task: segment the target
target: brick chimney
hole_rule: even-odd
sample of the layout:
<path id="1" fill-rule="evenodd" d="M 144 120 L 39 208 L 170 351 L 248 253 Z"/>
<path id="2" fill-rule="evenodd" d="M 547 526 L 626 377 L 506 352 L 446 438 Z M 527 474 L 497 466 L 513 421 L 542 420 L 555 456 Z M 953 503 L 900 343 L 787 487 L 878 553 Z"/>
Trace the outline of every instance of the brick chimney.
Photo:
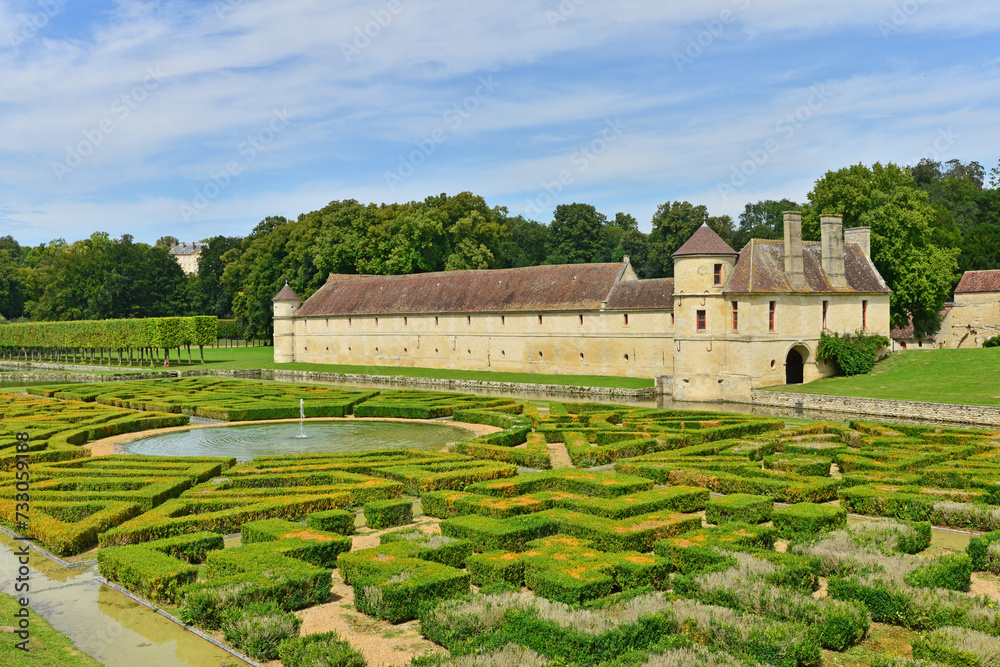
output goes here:
<path id="1" fill-rule="evenodd" d="M 845 244 L 854 244 L 859 245 L 866 257 L 870 257 L 870 252 L 871 238 L 870 227 L 857 227 L 844 230 L 844 239 Z"/>
<path id="2" fill-rule="evenodd" d="M 804 276 L 801 224 L 801 213 L 794 211 L 783 212 L 784 250 L 784 256 L 785 272 L 792 287 L 804 288 L 806 284 Z"/>
<path id="3" fill-rule="evenodd" d="M 846 281 L 844 265 L 842 216 L 836 215 L 823 215 L 821 219 L 821 240 L 822 262 L 823 268 L 832 286 L 837 287 L 846 286 Z"/>

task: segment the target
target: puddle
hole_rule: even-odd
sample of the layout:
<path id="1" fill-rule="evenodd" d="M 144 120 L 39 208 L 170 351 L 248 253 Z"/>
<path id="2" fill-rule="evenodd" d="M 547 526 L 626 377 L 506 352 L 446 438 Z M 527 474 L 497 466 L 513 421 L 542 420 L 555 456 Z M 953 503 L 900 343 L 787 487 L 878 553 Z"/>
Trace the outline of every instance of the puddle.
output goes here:
<path id="1" fill-rule="evenodd" d="M 96 564 L 64 569 L 32 549 L 30 556 L 31 607 L 57 630 L 63 633 L 82 651 L 109 667 L 247 667 L 244 663 L 113 589 L 99 583 Z M 5 534 L 0 533 L 0 590 L 14 596 L 14 582 L 18 564 L 13 552 L 20 544 Z"/>
<path id="2" fill-rule="evenodd" d="M 962 552 L 965 551 L 972 537 L 976 536 L 979 533 L 970 533 L 934 527 L 931 528 L 931 548 L 936 547 L 943 550 Z M 848 515 L 848 524 L 852 525 L 869 521 L 870 519 L 863 517 L 852 515 Z"/>

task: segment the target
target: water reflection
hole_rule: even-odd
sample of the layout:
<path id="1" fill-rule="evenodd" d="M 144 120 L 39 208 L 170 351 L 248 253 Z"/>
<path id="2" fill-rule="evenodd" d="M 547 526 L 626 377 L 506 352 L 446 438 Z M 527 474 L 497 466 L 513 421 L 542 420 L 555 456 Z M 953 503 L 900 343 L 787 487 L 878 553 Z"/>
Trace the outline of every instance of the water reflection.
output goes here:
<path id="1" fill-rule="evenodd" d="M 240 461 L 247 461 L 257 456 L 330 453 L 392 448 L 435 448 L 471 437 L 470 431 L 453 426 L 438 424 L 359 421 L 309 422 L 304 425 L 308 438 L 298 438 L 299 426 L 294 423 L 288 423 L 202 428 L 154 436 L 129 443 L 125 449 L 136 454 L 167 456 L 231 456 Z"/>
<path id="2" fill-rule="evenodd" d="M 32 550 L 30 563 L 31 607 L 57 630 L 68 636 L 78 648 L 109 667 L 245 667 L 245 663 L 201 639 L 124 595 L 100 583 L 95 565 L 64 569 Z M 14 580 L 18 564 L 13 551 L 19 544 L 5 534 L 0 535 L 0 591 L 14 595 Z"/>

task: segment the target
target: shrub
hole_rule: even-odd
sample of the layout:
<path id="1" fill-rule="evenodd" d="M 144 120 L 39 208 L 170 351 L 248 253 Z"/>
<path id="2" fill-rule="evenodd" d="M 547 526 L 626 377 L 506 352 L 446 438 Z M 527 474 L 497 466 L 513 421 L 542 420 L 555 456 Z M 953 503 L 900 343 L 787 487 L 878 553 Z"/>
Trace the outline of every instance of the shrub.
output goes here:
<path id="1" fill-rule="evenodd" d="M 180 589 L 196 580 L 199 569 L 175 557 L 141 546 L 112 547 L 98 550 L 99 570 L 102 576 L 145 598 L 157 601 L 172 602 L 176 601 Z"/>
<path id="2" fill-rule="evenodd" d="M 342 535 L 352 535 L 355 531 L 355 521 L 356 517 L 354 513 L 346 510 L 335 509 L 323 512 L 318 512 L 311 514 L 306 517 L 306 525 L 316 529 L 336 533 Z"/>
<path id="3" fill-rule="evenodd" d="M 774 510 L 773 516 L 774 526 L 782 536 L 789 537 L 817 534 L 846 527 L 846 520 L 847 512 L 844 508 L 805 502 Z"/>
<path id="4" fill-rule="evenodd" d="M 405 525 L 412 521 L 412 502 L 404 500 L 376 500 L 364 504 L 364 513 L 368 527 L 375 530 Z"/>
<path id="5" fill-rule="evenodd" d="M 983 346 L 985 348 L 996 347 L 1000 347 L 1000 334 L 987 339 L 984 341 Z"/>
<path id="6" fill-rule="evenodd" d="M 854 334 L 846 333 L 842 335 L 836 332 L 831 334 L 824 331 L 821 335 L 820 343 L 817 349 L 817 359 L 821 361 L 833 360 L 844 374 L 848 376 L 867 373 L 871 371 L 878 355 L 879 351 L 889 345 L 889 339 L 881 335 L 867 335 L 860 331 Z"/>
<path id="7" fill-rule="evenodd" d="M 275 602 L 262 602 L 248 605 L 242 608 L 229 608 L 222 613 L 221 623 L 224 639 L 235 647 L 253 658 L 261 660 L 272 660 L 278 657 L 278 647 L 283 641 L 297 636 L 302 620 L 290 613 L 284 611 Z"/>
<path id="8" fill-rule="evenodd" d="M 970 541 L 966 551 L 971 558 L 974 571 L 988 571 L 995 574 L 1000 574 L 1000 531 L 995 531 L 982 535 L 973 537 Z"/>
<path id="9" fill-rule="evenodd" d="M 973 570 L 972 560 L 968 554 L 964 553 L 946 554 L 939 556 L 928 563 L 910 571 L 904 577 L 904 581 L 911 586 L 930 588 L 943 588 L 958 591 L 967 591 L 971 584 L 971 574 Z"/>
<path id="10" fill-rule="evenodd" d="M 383 534 L 380 539 L 381 545 L 403 542 L 419 547 L 414 556 L 421 559 L 436 562 L 456 568 L 461 568 L 465 566 L 466 559 L 472 555 L 472 544 L 466 540 L 461 540 L 443 535 L 426 533 L 419 529 L 412 529 Z"/>
<path id="11" fill-rule="evenodd" d="M 733 494 L 709 500 L 706 509 L 706 520 L 709 523 L 719 524 L 734 521 L 752 524 L 764 523 L 771 520 L 774 504 L 773 499 L 769 497 L 744 494 Z"/>
<path id="12" fill-rule="evenodd" d="M 367 663 L 362 653 L 353 647 L 334 631 L 287 639 L 278 646 L 278 655 L 284 667 L 367 667 Z"/>
<path id="13" fill-rule="evenodd" d="M 996 664 L 1000 653 L 1000 638 L 977 631 L 953 627 L 944 627 L 917 638 L 913 641 L 913 657 L 936 661 L 952 667 L 989 667 Z"/>

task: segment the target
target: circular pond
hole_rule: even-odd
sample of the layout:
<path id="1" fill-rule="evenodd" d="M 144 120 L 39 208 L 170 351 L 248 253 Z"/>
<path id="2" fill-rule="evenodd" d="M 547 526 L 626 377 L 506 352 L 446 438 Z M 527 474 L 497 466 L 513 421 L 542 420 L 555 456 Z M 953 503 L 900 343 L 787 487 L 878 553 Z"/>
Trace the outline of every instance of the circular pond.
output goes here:
<path id="1" fill-rule="evenodd" d="M 202 428 L 144 438 L 128 444 L 125 449 L 134 454 L 164 456 L 231 456 L 240 461 L 247 461 L 257 456 L 336 453 L 391 448 L 414 448 L 439 447 L 468 437 L 468 432 L 458 427 L 438 424 L 371 421 L 334 421 L 330 422 L 308 422 L 302 427 L 306 437 L 300 437 L 300 425 L 296 423 L 284 423 Z"/>

